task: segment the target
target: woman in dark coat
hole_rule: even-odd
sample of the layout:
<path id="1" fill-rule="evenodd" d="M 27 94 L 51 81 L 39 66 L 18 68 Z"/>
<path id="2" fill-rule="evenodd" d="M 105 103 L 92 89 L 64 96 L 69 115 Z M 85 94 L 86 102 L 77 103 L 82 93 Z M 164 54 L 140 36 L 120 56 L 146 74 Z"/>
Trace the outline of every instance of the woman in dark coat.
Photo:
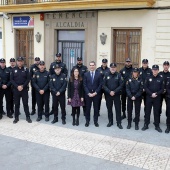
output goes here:
<path id="1" fill-rule="evenodd" d="M 72 73 L 69 80 L 68 87 L 68 105 L 71 105 L 72 107 L 72 108 L 73 126 L 76 125 L 78 126 L 79 124 L 80 106 L 84 106 L 84 98 L 83 81 L 80 75 L 79 76 L 79 72 L 77 68 L 75 68 L 72 72 Z M 75 117 L 77 114 L 77 119 L 75 119 Z"/>

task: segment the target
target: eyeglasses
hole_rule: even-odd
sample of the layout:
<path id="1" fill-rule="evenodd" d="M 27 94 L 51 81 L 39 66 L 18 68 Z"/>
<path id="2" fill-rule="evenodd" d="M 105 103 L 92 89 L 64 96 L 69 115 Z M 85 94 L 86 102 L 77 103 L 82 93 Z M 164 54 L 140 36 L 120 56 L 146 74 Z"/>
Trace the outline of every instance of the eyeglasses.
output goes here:
<path id="1" fill-rule="evenodd" d="M 89 65 L 92 66 L 96 66 L 94 65 Z"/>

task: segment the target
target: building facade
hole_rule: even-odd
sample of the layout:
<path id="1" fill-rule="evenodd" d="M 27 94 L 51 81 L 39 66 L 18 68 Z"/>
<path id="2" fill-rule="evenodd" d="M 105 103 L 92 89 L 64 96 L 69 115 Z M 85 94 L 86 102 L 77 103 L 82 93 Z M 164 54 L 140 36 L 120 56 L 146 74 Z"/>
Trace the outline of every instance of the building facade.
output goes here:
<path id="1" fill-rule="evenodd" d="M 115 0 L 99 1 L 80 1 L 58 2 L 54 1 L 48 2 L 40 0 L 38 1 L 32 2 L 17 0 L 19 1 L 8 1 L 8 3 L 1 4 L 0 8 L 0 12 L 2 12 L 0 19 L 0 38 L 0 55 L 8 60 L 12 57 L 16 57 L 21 56 L 25 57 L 25 64 L 28 66 L 32 64 L 35 57 L 39 57 L 46 62 L 47 68 L 49 68 L 50 63 L 55 60 L 55 55 L 58 51 L 62 53 L 63 60 L 67 65 L 69 70 L 76 62 L 76 58 L 80 55 L 83 59 L 85 65 L 88 65 L 89 61 L 93 60 L 96 61 L 98 66 L 100 65 L 103 58 L 107 58 L 109 63 L 113 61 L 118 63 L 119 69 L 123 67 L 126 58 L 131 58 L 134 66 L 141 66 L 141 61 L 145 58 L 149 59 L 150 65 L 155 64 L 162 65 L 163 61 L 170 60 L 170 6 L 170 2 L 165 0 L 139 0 L 135 2 L 131 0 L 126 0 L 119 2 Z M 7 15 L 9 19 L 4 17 L 3 14 Z"/>

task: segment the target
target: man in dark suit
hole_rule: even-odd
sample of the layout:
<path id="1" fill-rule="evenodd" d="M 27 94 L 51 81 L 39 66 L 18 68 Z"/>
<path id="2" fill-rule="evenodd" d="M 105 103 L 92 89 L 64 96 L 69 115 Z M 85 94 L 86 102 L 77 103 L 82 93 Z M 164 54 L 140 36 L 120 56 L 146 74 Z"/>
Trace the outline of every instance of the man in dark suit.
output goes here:
<path id="1" fill-rule="evenodd" d="M 92 61 L 89 63 L 90 71 L 84 74 L 83 82 L 85 93 L 86 112 L 86 122 L 85 126 L 88 127 L 89 125 L 90 120 L 90 116 L 91 106 L 93 102 L 94 114 L 94 123 L 96 127 L 99 127 L 98 121 L 99 111 L 99 102 L 101 93 L 102 83 L 102 77 L 100 73 L 101 72 L 96 71 L 96 65 L 94 61 Z"/>

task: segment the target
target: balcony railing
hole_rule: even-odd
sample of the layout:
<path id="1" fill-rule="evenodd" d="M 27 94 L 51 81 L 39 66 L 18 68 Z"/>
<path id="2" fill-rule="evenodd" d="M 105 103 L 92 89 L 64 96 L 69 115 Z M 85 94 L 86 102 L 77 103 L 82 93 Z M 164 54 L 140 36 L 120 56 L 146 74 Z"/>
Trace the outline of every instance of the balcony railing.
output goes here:
<path id="1" fill-rule="evenodd" d="M 21 4 L 25 4 L 38 3 L 53 2 L 57 2 L 72 1 L 77 1 L 75 0 L 0 0 L 1 5 L 8 5 Z"/>

